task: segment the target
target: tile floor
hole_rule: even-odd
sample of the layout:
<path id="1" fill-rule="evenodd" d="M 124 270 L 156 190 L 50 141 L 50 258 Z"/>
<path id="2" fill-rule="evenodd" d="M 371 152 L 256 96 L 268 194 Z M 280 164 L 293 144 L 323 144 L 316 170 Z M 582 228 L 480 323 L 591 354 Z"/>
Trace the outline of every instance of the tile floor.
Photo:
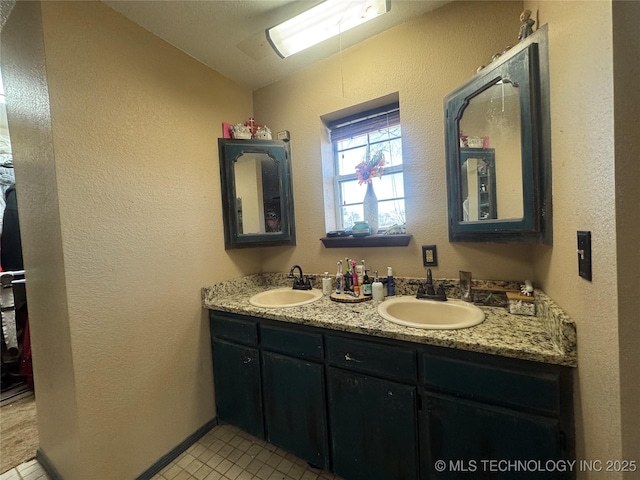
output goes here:
<path id="1" fill-rule="evenodd" d="M 50 480 L 46 473 L 37 460 L 33 459 L 18 466 L 0 475 L 0 480 Z"/>
<path id="2" fill-rule="evenodd" d="M 304 461 L 264 441 L 250 435 L 230 425 L 222 425 L 214 428 L 168 465 L 158 474 L 152 480 L 342 480 L 338 476 L 311 467 Z M 0 475 L 0 480 L 49 480 L 49 478 L 35 459 Z"/>

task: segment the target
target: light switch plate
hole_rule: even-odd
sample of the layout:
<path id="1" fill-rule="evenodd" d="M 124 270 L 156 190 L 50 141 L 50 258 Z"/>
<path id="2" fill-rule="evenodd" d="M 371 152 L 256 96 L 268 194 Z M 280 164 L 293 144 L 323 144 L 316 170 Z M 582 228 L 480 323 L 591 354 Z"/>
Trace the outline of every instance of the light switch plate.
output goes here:
<path id="1" fill-rule="evenodd" d="M 426 246 L 422 246 L 422 250 L 423 264 L 425 266 L 437 266 L 437 252 L 436 245 L 430 245 Z"/>
<path id="2" fill-rule="evenodd" d="M 579 276 L 590 281 L 592 280 L 592 264 L 591 241 L 591 231 L 577 231 L 577 248 L 578 260 Z"/>

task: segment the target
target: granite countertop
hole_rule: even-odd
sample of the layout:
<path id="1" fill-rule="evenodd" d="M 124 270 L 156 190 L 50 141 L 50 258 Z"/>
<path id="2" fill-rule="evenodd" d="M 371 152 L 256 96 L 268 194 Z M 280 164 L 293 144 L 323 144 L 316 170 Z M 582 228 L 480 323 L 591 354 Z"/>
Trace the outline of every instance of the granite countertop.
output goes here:
<path id="1" fill-rule="evenodd" d="M 485 312 L 485 321 L 477 326 L 454 330 L 428 330 L 397 325 L 382 318 L 377 312 L 378 301 L 368 301 L 352 304 L 334 302 L 327 295 L 312 303 L 295 307 L 281 308 L 264 308 L 251 305 L 248 299 L 253 295 L 267 289 L 289 286 L 291 281 L 281 274 L 260 274 L 217 284 L 202 289 L 202 304 L 204 308 L 265 318 L 280 321 L 412 342 L 479 352 L 546 363 L 575 367 L 577 363 L 575 339 L 575 324 L 541 291 L 535 291 L 537 316 L 512 315 L 503 307 L 479 307 Z M 396 279 L 396 291 L 400 294 L 411 293 L 415 288 L 408 289 L 409 282 L 416 279 Z"/>

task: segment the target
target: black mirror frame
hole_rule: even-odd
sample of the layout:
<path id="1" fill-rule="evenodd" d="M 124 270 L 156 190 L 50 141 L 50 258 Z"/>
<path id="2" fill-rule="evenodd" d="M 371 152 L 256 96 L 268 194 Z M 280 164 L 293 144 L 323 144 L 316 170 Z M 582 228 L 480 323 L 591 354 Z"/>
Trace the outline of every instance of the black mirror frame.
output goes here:
<path id="1" fill-rule="evenodd" d="M 276 140 L 258 140 L 228 139 L 218 138 L 224 230 L 225 249 L 290 245 L 296 244 L 290 147 L 288 141 Z M 240 234 L 238 230 L 238 222 L 236 204 L 235 163 L 243 153 L 262 153 L 268 155 L 277 162 L 281 188 L 281 231 L 272 233 L 248 234 Z"/>
<path id="2" fill-rule="evenodd" d="M 547 30 L 545 25 L 479 72 L 470 80 L 447 96 L 444 101 L 446 143 L 448 218 L 450 242 L 523 242 L 552 243 L 551 188 L 551 160 L 548 61 Z M 485 220 L 462 222 L 461 175 L 461 150 L 459 138 L 459 122 L 465 109 L 473 97 L 495 84 L 501 79 L 519 86 L 521 115 L 521 148 L 524 215 L 522 219 Z"/>

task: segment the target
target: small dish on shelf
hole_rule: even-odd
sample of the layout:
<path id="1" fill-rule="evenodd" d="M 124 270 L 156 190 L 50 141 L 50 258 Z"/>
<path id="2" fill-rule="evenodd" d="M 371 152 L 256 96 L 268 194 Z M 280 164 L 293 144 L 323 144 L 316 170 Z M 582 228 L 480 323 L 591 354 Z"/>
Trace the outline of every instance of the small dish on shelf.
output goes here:
<path id="1" fill-rule="evenodd" d="M 358 221 L 353 225 L 352 229 L 352 236 L 357 237 L 362 237 L 371 235 L 371 229 L 369 225 L 366 221 Z"/>

